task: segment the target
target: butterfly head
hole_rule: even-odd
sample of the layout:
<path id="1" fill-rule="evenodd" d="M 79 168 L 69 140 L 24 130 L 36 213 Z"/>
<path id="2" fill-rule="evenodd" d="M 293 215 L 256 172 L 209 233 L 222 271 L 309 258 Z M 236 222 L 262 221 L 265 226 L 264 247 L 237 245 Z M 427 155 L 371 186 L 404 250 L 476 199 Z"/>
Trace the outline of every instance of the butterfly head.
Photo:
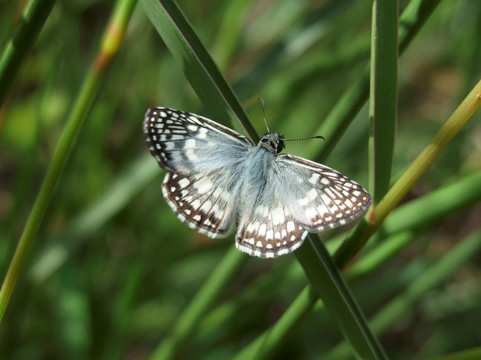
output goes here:
<path id="1" fill-rule="evenodd" d="M 284 149 L 285 145 L 284 144 L 284 136 L 279 133 L 280 132 L 267 132 L 261 139 L 258 145 L 258 146 L 276 154 L 280 152 Z"/>

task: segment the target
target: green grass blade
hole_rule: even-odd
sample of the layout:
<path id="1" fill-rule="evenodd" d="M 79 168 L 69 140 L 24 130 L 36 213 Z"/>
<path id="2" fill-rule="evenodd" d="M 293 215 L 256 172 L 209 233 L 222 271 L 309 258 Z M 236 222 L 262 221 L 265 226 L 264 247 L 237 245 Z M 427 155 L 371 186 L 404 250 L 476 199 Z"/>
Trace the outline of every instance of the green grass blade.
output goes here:
<path id="1" fill-rule="evenodd" d="M 281 317 L 270 329 L 259 336 L 251 343 L 235 356 L 232 360 L 257 359 L 263 359 L 272 357 L 279 348 L 283 340 L 287 338 L 288 333 L 308 315 L 318 300 L 318 296 L 314 293 L 312 287 L 307 286 L 300 293 Z"/>
<path id="2" fill-rule="evenodd" d="M 481 81 L 476 85 L 470 92 L 433 138 L 393 186 L 379 204 L 375 208 L 373 216 L 375 222 L 378 224 L 384 220 L 387 215 L 404 197 L 412 187 L 433 163 L 453 138 L 461 129 L 481 105 Z"/>
<path id="3" fill-rule="evenodd" d="M 416 302 L 431 289 L 437 286 L 454 272 L 457 268 L 466 263 L 467 260 L 476 254 L 481 250 L 481 232 L 478 230 L 461 241 L 452 249 L 437 261 L 425 271 L 400 294 L 389 303 L 370 320 L 371 325 L 376 334 L 380 334 L 385 331 L 397 321 L 401 320 L 406 313 L 410 310 L 415 302 Z M 328 354 L 326 358 L 338 359 L 349 358 L 349 347 L 345 344 L 340 344 Z"/>
<path id="4" fill-rule="evenodd" d="M 397 71 L 398 49 L 397 39 L 398 1 L 390 1 L 376 0 L 373 4 L 372 31 L 370 95 L 370 119 L 372 130 L 370 143 L 372 164 L 370 168 L 371 172 L 371 184 L 370 189 L 374 204 L 378 203 L 389 189 L 394 149 L 394 141 L 397 105 Z"/>
<path id="5" fill-rule="evenodd" d="M 21 65 L 25 57 L 30 50 L 38 36 L 55 3 L 55 0 L 31 0 L 18 24 L 14 35 L 7 45 L 0 60 L 0 107 L 2 106 L 6 98 Z"/>
<path id="6" fill-rule="evenodd" d="M 370 330 L 366 320 L 354 298 L 333 260 L 329 254 L 322 241 L 312 241 L 310 236 L 304 245 L 295 253 L 304 269 L 309 280 L 316 293 L 320 296 L 328 312 L 335 320 L 347 340 L 358 357 L 364 359 L 383 359 L 387 358 L 379 342 Z M 322 263 L 318 260 L 321 259 Z"/>
<path id="7" fill-rule="evenodd" d="M 458 211 L 481 201 L 481 172 L 477 172 L 448 185 L 433 191 L 423 196 L 413 200 L 393 210 L 383 223 L 380 231 L 386 236 L 408 229 L 414 229 L 422 226 L 426 226 L 431 223 Z"/>
<path id="8" fill-rule="evenodd" d="M 367 241 L 370 237 L 379 227 L 387 216 L 399 203 L 413 186 L 432 164 L 447 145 L 471 117 L 476 110 L 481 106 L 481 80 L 472 90 L 435 135 L 430 142 L 421 152 L 408 168 L 390 189 L 373 211 L 369 211 L 367 217 L 371 220 L 369 225 L 364 218 L 362 219 L 351 234 L 336 252 L 335 256 L 341 266 L 347 264 L 352 257 Z"/>
<path id="9" fill-rule="evenodd" d="M 41 187 L 20 239 L 0 292 L 0 320 L 3 317 L 18 277 L 33 240 L 42 221 L 49 204 L 56 185 L 84 122 L 96 98 L 102 80 L 105 75 L 114 56 L 117 52 L 122 41 L 128 21 L 135 5 L 135 1 L 126 0 L 118 2 L 108 26 L 103 41 L 100 52 L 87 77 L 83 84 L 60 139 Z"/>
<path id="10" fill-rule="evenodd" d="M 477 347 L 471 349 L 465 350 L 440 356 L 432 357 L 425 359 L 428 360 L 479 360 L 481 357 L 481 347 Z"/>
<path id="11" fill-rule="evenodd" d="M 358 79 L 348 88 L 323 121 L 320 127 L 314 133 L 323 135 L 327 140 L 325 144 L 321 149 L 313 142 L 307 143 L 305 147 L 305 154 L 312 158 L 316 157 L 320 159 L 327 158 L 356 115 L 364 105 L 368 99 L 369 94 L 370 68 L 370 64 L 366 65 Z M 399 52 L 401 55 L 413 39 L 439 4 L 441 0 L 413 0 L 407 6 L 400 17 L 399 24 Z"/>
<path id="12" fill-rule="evenodd" d="M 219 71 L 216 65 L 175 2 L 168 0 L 157 1 L 153 0 L 141 0 L 147 15 L 167 46 L 182 68 L 186 77 L 199 97 L 214 119 L 222 123 L 229 119 L 231 123 L 235 120 L 239 121 L 248 135 L 255 141 L 260 140 L 239 101 L 229 85 Z"/>
<path id="13" fill-rule="evenodd" d="M 114 304 L 112 304 L 113 311 L 113 325 L 108 335 L 108 340 L 104 348 L 104 352 L 101 357 L 104 359 L 110 359 L 114 360 L 122 358 L 125 351 L 126 340 L 130 326 L 130 319 L 123 314 L 131 313 L 132 309 L 134 306 L 134 301 L 139 289 L 143 286 L 142 280 L 143 270 L 143 265 L 140 259 L 131 263 L 129 267 L 125 269 L 126 276 L 125 280 L 121 283 L 122 288 L 118 295 Z"/>
<path id="14" fill-rule="evenodd" d="M 239 269 L 243 267 L 248 258 L 239 252 L 235 247 L 231 247 L 227 254 L 224 257 L 189 304 L 177 321 L 169 336 L 160 344 L 150 358 L 157 360 L 174 358 L 187 338 L 191 336 L 197 325 L 201 317 L 205 315 L 206 311 L 219 297 L 225 287 L 238 273 Z"/>

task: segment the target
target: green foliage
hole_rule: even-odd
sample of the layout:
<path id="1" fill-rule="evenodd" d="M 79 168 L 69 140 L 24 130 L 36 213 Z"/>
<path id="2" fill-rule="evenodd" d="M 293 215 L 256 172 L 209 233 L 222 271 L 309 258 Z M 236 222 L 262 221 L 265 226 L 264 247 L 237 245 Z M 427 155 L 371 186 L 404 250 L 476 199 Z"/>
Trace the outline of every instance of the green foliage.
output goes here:
<path id="1" fill-rule="evenodd" d="M 257 97 L 264 97 L 269 126 L 292 138 L 318 134 L 326 136 L 327 142 L 289 142 L 288 152 L 324 162 L 364 185 L 375 184 L 374 175 L 383 178 L 378 197 L 385 193 L 391 169 L 368 170 L 376 160 L 368 145 L 371 132 L 367 110 L 372 4 L 364 1 L 217 1 L 178 2 L 186 18 L 163 19 L 153 6 L 157 1 L 143 0 L 131 15 L 127 2 L 59 2 L 53 7 L 44 26 L 25 28 L 19 50 L 11 47 L 17 16 L 25 10 L 6 4 L 0 14 L 3 46 L 0 65 L 0 92 L 7 95 L 0 114 L 0 270 L 4 278 L 28 222 L 34 217 L 39 230 L 29 235 L 32 246 L 21 247 L 27 261 L 18 263 L 19 280 L 4 281 L 2 290 L 15 287 L 11 299 L 1 296 L 0 305 L 6 310 L 0 329 L 0 359 L 235 358 L 352 358 L 354 352 L 382 355 L 383 348 L 391 359 L 425 358 L 452 353 L 452 359 L 479 354 L 481 301 L 480 268 L 481 131 L 479 110 L 446 147 L 381 225 L 353 260 L 359 245 L 350 239 L 370 233 L 370 221 L 362 220 L 341 247 L 347 228 L 321 236 L 337 265 L 353 264 L 345 270 L 347 285 L 317 237 L 312 237 L 297 253 L 274 260 L 253 259 L 235 250 L 232 237 L 216 241 L 200 235 L 180 223 L 163 200 L 161 190 L 162 173 L 146 150 L 141 127 L 146 108 L 161 105 L 205 115 L 254 137 L 265 130 Z M 394 148 L 386 150 L 381 164 L 389 164 L 393 149 L 391 187 L 400 177 L 403 186 L 410 183 L 405 172 L 479 80 L 481 2 L 412 0 L 400 2 L 399 42 L 401 51 L 396 76 L 377 78 L 382 93 L 371 92 L 371 100 L 385 99 L 378 109 L 385 117 L 397 107 Z M 35 206 L 57 156 L 61 158 L 49 188 L 50 207 L 47 198 Z M 392 146 L 393 117 L 373 134 Z M 124 26 L 105 29 L 114 7 Z M 113 65 L 98 72 L 100 55 L 116 56 Z M 5 70 L 11 53 L 19 74 Z M 128 21 L 129 26 L 120 49 L 116 40 Z M 38 1 L 39 10 L 50 11 L 51 1 Z M 362 350 L 364 345 L 376 347 L 375 333 L 382 349 Z M 168 14 L 172 14 L 171 1 L 161 1 Z M 378 55 L 394 47 L 383 47 L 380 33 Z M 73 131 L 71 123 L 74 117 L 84 118 Z M 388 66 L 392 75 L 393 59 L 383 59 Z M 398 103 L 391 94 L 397 85 Z"/>

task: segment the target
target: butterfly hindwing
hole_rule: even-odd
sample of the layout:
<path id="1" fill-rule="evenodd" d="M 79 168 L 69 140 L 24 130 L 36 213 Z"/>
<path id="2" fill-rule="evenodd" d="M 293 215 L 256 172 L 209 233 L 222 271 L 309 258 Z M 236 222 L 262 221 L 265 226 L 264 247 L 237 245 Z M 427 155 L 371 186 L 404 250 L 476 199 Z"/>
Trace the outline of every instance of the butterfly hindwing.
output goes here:
<path id="1" fill-rule="evenodd" d="M 263 196 L 255 204 L 252 210 L 246 213 L 244 218 L 240 220 L 239 227 L 236 236 L 236 248 L 251 255 L 263 258 L 272 258 L 292 252 L 300 246 L 307 235 L 307 231 L 296 222 L 288 206 L 270 201 L 271 199 Z"/>
<path id="2" fill-rule="evenodd" d="M 162 189 L 165 198 L 179 219 L 190 227 L 213 238 L 225 236 L 229 230 L 233 222 L 237 208 L 236 205 L 236 195 L 232 190 L 231 183 L 226 176 L 218 173 L 202 174 L 203 173 L 190 174 L 188 177 L 177 173 L 169 173 L 165 176 Z"/>

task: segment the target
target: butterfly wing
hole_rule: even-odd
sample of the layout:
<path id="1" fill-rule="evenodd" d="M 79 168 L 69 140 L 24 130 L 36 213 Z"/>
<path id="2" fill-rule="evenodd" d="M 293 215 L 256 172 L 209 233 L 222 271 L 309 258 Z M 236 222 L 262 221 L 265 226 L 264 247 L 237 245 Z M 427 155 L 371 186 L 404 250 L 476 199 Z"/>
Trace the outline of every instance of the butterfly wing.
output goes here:
<path id="1" fill-rule="evenodd" d="M 237 249 L 250 255 L 262 258 L 273 258 L 290 253 L 297 249 L 302 243 L 308 232 L 300 225 L 296 223 L 295 218 L 288 205 L 276 202 L 274 196 L 277 192 L 270 186 L 265 188 L 265 192 L 259 195 L 258 200 L 251 211 L 244 213 L 244 216 L 240 219 L 238 229 L 236 235 L 236 245 Z"/>
<path id="2" fill-rule="evenodd" d="M 151 154 L 155 157 L 161 167 L 169 171 L 187 174 L 191 172 L 211 172 L 222 168 L 234 166 L 245 158 L 247 152 L 253 145 L 247 138 L 236 132 L 209 119 L 193 114 L 168 108 L 157 107 L 148 109 L 145 115 L 144 122 L 144 135 Z"/>
<path id="3" fill-rule="evenodd" d="M 224 172 L 204 174 L 200 172 L 192 173 L 187 176 L 180 173 L 167 172 L 162 187 L 164 196 L 170 206 L 180 220 L 190 227 L 213 238 L 225 236 L 229 231 L 234 221 L 237 210 L 237 192 L 236 185 L 233 180 L 234 178 L 229 172 L 223 171 Z"/>
<path id="4" fill-rule="evenodd" d="M 292 252 L 300 246 L 308 232 L 318 232 L 344 225 L 362 215 L 370 205 L 371 199 L 368 193 L 359 185 L 331 168 L 293 155 L 281 154 L 275 159 L 272 174 L 268 176 L 262 189 L 257 195 L 253 204 L 247 206 L 250 210 L 244 212 L 239 222 L 239 227 L 236 238 L 236 245 L 238 249 L 251 255 L 266 258 L 275 257 Z"/>
<path id="5" fill-rule="evenodd" d="M 364 214 L 371 203 L 371 197 L 360 185 L 338 172 L 324 165 L 313 162 L 303 158 L 287 154 L 281 154 L 277 159 L 279 169 L 278 176 L 279 186 L 288 186 L 294 190 L 281 193 L 282 201 L 291 204 L 291 208 L 295 215 L 296 221 L 310 232 L 320 232 L 342 226 Z"/>
<path id="6" fill-rule="evenodd" d="M 239 190 L 239 185 L 236 181 L 244 168 L 248 150 L 252 147 L 252 143 L 245 137 L 232 130 L 206 118 L 193 114 L 166 108 L 152 108 L 147 111 L 144 121 L 144 134 L 151 153 L 156 159 L 161 167 L 169 171 L 165 177 L 162 188 L 164 196 L 171 207 L 181 221 L 200 232 L 212 237 L 218 237 L 226 234 L 234 220 L 237 209 L 236 197 Z"/>

